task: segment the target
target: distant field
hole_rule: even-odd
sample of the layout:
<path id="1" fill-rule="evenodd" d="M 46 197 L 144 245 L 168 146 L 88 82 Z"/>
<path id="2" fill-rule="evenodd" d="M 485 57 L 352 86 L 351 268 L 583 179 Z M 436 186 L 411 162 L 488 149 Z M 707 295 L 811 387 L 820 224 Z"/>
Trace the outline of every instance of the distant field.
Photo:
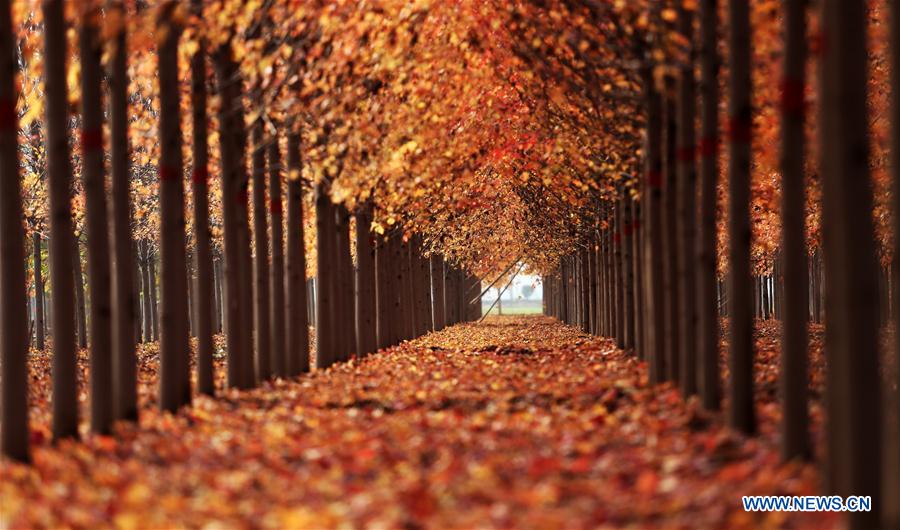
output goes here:
<path id="1" fill-rule="evenodd" d="M 542 314 L 542 302 L 539 300 L 518 300 L 512 301 L 502 300 L 502 315 L 517 315 Z M 491 307 L 492 301 L 490 302 L 483 302 L 482 307 L 483 315 Z M 494 315 L 498 314 L 498 307 L 495 305 L 490 314 Z"/>

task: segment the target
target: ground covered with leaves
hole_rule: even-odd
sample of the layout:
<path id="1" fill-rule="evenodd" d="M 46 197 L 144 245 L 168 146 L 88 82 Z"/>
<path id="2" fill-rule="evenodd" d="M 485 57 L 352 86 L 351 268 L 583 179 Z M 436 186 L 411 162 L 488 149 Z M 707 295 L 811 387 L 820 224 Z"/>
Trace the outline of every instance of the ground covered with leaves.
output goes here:
<path id="1" fill-rule="evenodd" d="M 54 447 L 46 434 L 50 367 L 40 364 L 32 373 L 35 428 L 34 466 L 0 463 L 0 528 L 121 526 L 127 528 L 330 528 L 334 527 L 529 528 L 687 528 L 832 527 L 841 520 L 830 514 L 747 514 L 741 509 L 742 494 L 803 495 L 819 491 L 814 467 L 779 463 L 773 414 L 762 414 L 764 436 L 749 441 L 727 430 L 718 416 L 706 416 L 668 387 L 648 388 L 645 365 L 607 340 L 589 337 L 545 317 L 507 317 L 460 325 L 374 355 L 291 381 L 278 381 L 249 392 L 222 392 L 216 399 L 200 398 L 178 415 L 160 414 L 152 407 L 157 360 L 151 346 L 141 355 L 142 415 L 140 426 L 120 425 L 116 437 L 85 436 L 81 442 L 64 442 Z M 767 385 L 768 371 L 762 369 L 759 384 Z"/>

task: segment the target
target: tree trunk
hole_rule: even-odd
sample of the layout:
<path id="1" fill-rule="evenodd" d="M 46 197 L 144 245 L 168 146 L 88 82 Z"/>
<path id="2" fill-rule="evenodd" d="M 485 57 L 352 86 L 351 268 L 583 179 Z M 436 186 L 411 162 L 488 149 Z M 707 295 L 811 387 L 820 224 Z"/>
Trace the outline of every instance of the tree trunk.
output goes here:
<path id="1" fill-rule="evenodd" d="M 133 244 L 131 236 L 131 220 L 128 127 L 128 91 L 126 25 L 122 24 L 112 38 L 113 42 L 108 83 L 110 95 L 111 187 L 112 303 L 113 327 L 112 332 L 114 379 L 114 414 L 116 419 L 135 421 L 138 416 L 137 391 L 137 374 L 135 350 L 135 324 L 136 320 L 133 279 Z M 117 12 L 126 20 L 125 6 L 120 0 L 109 0 L 109 12 Z"/>
<path id="2" fill-rule="evenodd" d="M 75 299 L 76 306 L 75 308 L 76 322 L 77 342 L 78 348 L 87 348 L 88 335 L 87 328 L 87 309 L 86 298 L 79 239 L 78 237 L 72 237 L 71 240 L 72 252 L 71 252 Z M 45 324 L 48 319 L 45 311 Z"/>
<path id="3" fill-rule="evenodd" d="M 634 283 L 633 296 L 635 327 L 635 349 L 639 358 L 645 361 L 646 357 L 643 297 L 643 280 L 642 267 L 643 259 L 642 252 L 643 232 L 641 228 L 641 202 L 634 201 L 632 209 L 634 235 L 632 239 L 632 263 Z"/>
<path id="4" fill-rule="evenodd" d="M 217 310 L 213 305 L 218 299 L 214 284 L 215 273 L 213 267 L 209 225 L 209 176 L 208 119 L 206 81 L 207 77 L 205 40 L 201 38 L 197 42 L 197 49 L 191 60 L 192 161 L 193 165 L 191 180 L 193 200 L 194 250 L 193 254 L 196 277 L 194 281 L 195 303 L 195 333 L 197 337 L 197 389 L 199 393 L 213 396 L 215 391 L 213 359 L 214 346 L 212 335 L 217 328 L 212 321 Z M 193 13 L 202 19 L 203 13 L 203 0 L 190 0 Z"/>
<path id="5" fill-rule="evenodd" d="M 667 77 L 665 81 L 663 150 L 664 172 L 662 211 L 664 225 L 663 232 L 664 295 L 666 303 L 665 324 L 665 349 L 668 369 L 667 378 L 677 384 L 680 384 L 681 342 L 679 324 L 682 309 L 678 291 L 679 279 L 678 270 L 681 241 L 679 237 L 677 209 L 678 175 L 677 145 L 679 124 L 677 115 L 678 107 L 674 94 L 675 90 L 675 78 Z"/>
<path id="6" fill-rule="evenodd" d="M 140 246 L 141 258 L 140 262 L 142 271 L 143 309 L 144 325 L 144 338 L 145 342 L 153 342 L 153 337 L 152 308 L 150 295 L 151 287 L 149 260 L 149 244 L 146 240 L 142 240 Z"/>
<path id="7" fill-rule="evenodd" d="M 25 268 L 25 236 L 22 222 L 23 212 L 17 141 L 18 121 L 15 106 L 17 97 L 14 83 L 17 64 L 10 1 L 4 0 L 0 2 L 0 88 L 0 235 L 0 287 L 4 300 L 0 307 L 0 358 L 2 389 L 0 455 L 23 462 L 30 461 L 29 440 L 28 381 L 27 355 L 28 351 L 28 325 Z M 36 233 L 35 241 L 36 261 L 40 261 L 40 236 Z"/>
<path id="8" fill-rule="evenodd" d="M 310 371 L 309 336 L 307 298 L 306 264 L 303 217 L 303 193 L 301 180 L 300 135 L 292 126 L 288 126 L 287 159 L 288 178 L 287 183 L 287 304 L 286 315 L 291 319 L 286 322 L 287 333 L 286 356 L 285 366 L 288 378 Z M 321 348 L 317 346 L 317 358 L 320 354 Z"/>
<path id="9" fill-rule="evenodd" d="M 350 250 L 350 215 L 345 205 L 338 205 L 334 207 L 336 218 L 336 245 L 338 265 L 338 282 L 339 304 L 334 314 L 335 318 L 333 324 L 347 330 L 347 332 L 338 332 L 335 327 L 335 336 L 338 346 L 335 361 L 344 361 L 349 360 L 356 347 L 354 279 L 355 275 Z"/>
<path id="10" fill-rule="evenodd" d="M 101 46 L 97 21 L 99 14 L 97 10 L 85 9 L 79 28 L 79 40 L 81 71 L 81 100 L 82 122 L 81 142 L 82 172 L 85 201 L 85 222 L 88 244 L 88 272 L 91 304 L 90 333 L 90 372 L 91 431 L 107 435 L 111 430 L 113 415 L 111 272 L 110 267 L 109 223 L 107 213 L 105 176 L 102 129 L 103 125 L 103 107 L 101 97 Z"/>
<path id="11" fill-rule="evenodd" d="M 378 347 L 384 349 L 393 345 L 393 334 L 392 330 L 394 289 L 392 287 L 392 279 L 394 266 L 392 262 L 392 243 L 390 238 L 386 237 L 377 242 L 375 246 L 376 292 L 377 321 L 376 323 Z"/>
<path id="12" fill-rule="evenodd" d="M 405 241 L 399 238 L 400 252 L 400 279 L 399 286 L 401 305 L 400 303 L 401 329 L 400 340 L 408 340 L 414 337 L 415 333 L 415 309 L 413 299 L 413 282 L 411 264 L 411 254 L 409 241 Z M 459 315 L 458 298 L 454 298 L 455 310 L 458 319 L 462 317 Z"/>
<path id="13" fill-rule="evenodd" d="M 260 119 L 253 126 L 252 182 L 254 226 L 253 230 L 254 252 L 254 295 L 255 361 L 256 373 L 259 381 L 270 380 L 272 370 L 271 347 L 271 334 L 268 247 L 268 229 L 266 199 L 266 153 L 263 123 Z"/>
<path id="14" fill-rule="evenodd" d="M 647 221 L 644 255 L 645 299 L 645 322 L 648 332 L 648 339 L 646 347 L 649 363 L 649 379 L 652 384 L 657 384 L 665 380 L 667 371 L 665 353 L 665 304 L 663 288 L 662 221 L 660 209 L 662 200 L 662 138 L 661 97 L 654 88 L 651 66 L 643 68 L 643 79 L 648 118 L 645 143 L 646 149 L 646 207 L 645 214 Z"/>
<path id="15" fill-rule="evenodd" d="M 172 412 L 191 401 L 190 370 L 189 366 L 188 309 L 183 300 L 188 290 L 185 248 L 185 236 L 182 142 L 180 119 L 178 64 L 178 43 L 181 30 L 173 15 L 176 4 L 172 2 L 159 6 L 157 26 L 166 33 L 158 49 L 159 65 L 160 135 L 159 190 L 160 200 L 160 330 L 160 409 Z"/>
<path id="16" fill-rule="evenodd" d="M 623 344 L 626 349 L 633 349 L 635 345 L 635 323 L 633 302 L 634 298 L 634 280 L 632 262 L 632 243 L 633 231 L 631 206 L 632 202 L 629 192 L 625 191 L 619 201 L 621 212 L 619 219 L 621 223 L 623 293 L 624 333 Z"/>
<path id="17" fill-rule="evenodd" d="M 271 350 L 273 375 L 277 377 L 283 377 L 287 376 L 286 343 L 286 317 L 284 235 L 282 178 L 281 171 L 282 162 L 277 129 L 270 139 L 268 150 L 270 210 L 271 218 L 272 250 L 272 265 L 270 273 L 270 282 L 271 302 L 269 311 L 271 316 Z"/>
<path id="18" fill-rule="evenodd" d="M 878 528 L 882 480 L 882 419 L 881 380 L 879 374 L 879 346 L 877 294 L 877 269 L 872 212 L 873 205 L 869 165 L 869 136 L 867 114 L 866 3 L 837 0 L 825 0 L 822 5 L 823 35 L 828 36 L 821 71 L 821 114 L 820 118 L 823 218 L 823 238 L 825 258 L 826 325 L 825 348 L 828 363 L 826 404 L 828 414 L 827 451 L 828 489 L 835 494 L 871 496 L 875 509 L 870 512 L 854 512 L 849 515 L 850 528 Z"/>
<path id="19" fill-rule="evenodd" d="M 430 257 L 432 288 L 432 297 L 433 327 L 434 331 L 441 331 L 445 326 L 445 313 L 444 276 L 444 267 L 442 255 L 435 254 Z"/>
<path id="20" fill-rule="evenodd" d="M 680 10 L 680 32 L 691 45 L 688 54 L 688 60 L 681 67 L 678 89 L 677 174 L 676 197 L 677 230 L 680 241 L 678 256 L 678 282 L 677 291 L 680 304 L 678 330 L 681 365 L 679 369 L 682 395 L 686 398 L 697 393 L 697 365 L 696 352 L 697 330 L 696 273 L 694 264 L 696 243 L 695 233 L 697 176 L 696 169 L 695 148 L 696 96 L 694 70 L 696 54 L 694 47 L 694 20 L 693 11 L 685 8 L 683 4 Z"/>
<path id="21" fill-rule="evenodd" d="M 697 274 L 698 348 L 700 367 L 698 385 L 703 406 L 708 411 L 718 410 L 721 405 L 721 385 L 719 373 L 719 309 L 717 267 L 717 248 L 716 219 L 719 165 L 718 160 L 719 131 L 718 120 L 719 93 L 718 20 L 718 0 L 701 0 L 700 10 L 701 22 L 701 103 L 702 107 L 700 153 L 700 206 L 699 229 L 696 252 L 699 265 Z"/>
<path id="22" fill-rule="evenodd" d="M 757 432 L 753 393 L 753 340 L 752 295 L 750 261 L 751 234 L 749 209 L 750 199 L 751 139 L 752 135 L 750 17 L 748 0 L 732 0 L 729 4 L 730 95 L 729 102 L 730 129 L 729 134 L 729 251 L 730 281 L 728 291 L 730 302 L 730 368 L 731 392 L 729 422 L 732 427 L 746 434 Z"/>
<path id="23" fill-rule="evenodd" d="M 50 228 L 50 270 L 53 289 L 58 295 L 52 297 L 52 315 L 74 315 L 71 298 L 64 294 L 73 292 L 72 254 L 73 232 L 71 209 L 72 170 L 68 141 L 68 97 L 66 64 L 67 54 L 66 25 L 62 0 L 46 0 L 42 3 L 45 36 L 44 69 L 47 137 L 46 141 Z M 77 372 L 74 320 L 66 317 L 56 319 L 52 328 L 53 348 L 52 376 L 53 434 L 55 439 L 78 436 L 78 421 Z"/>
<path id="24" fill-rule="evenodd" d="M 805 97 L 807 56 L 806 33 L 806 2 L 802 0 L 790 0 L 785 3 L 785 20 L 784 33 L 785 43 L 782 88 L 781 129 L 782 207 L 782 253 L 784 269 L 784 305 L 781 360 L 781 392 L 783 401 L 782 438 L 782 456 L 786 461 L 795 458 L 808 459 L 812 456 L 809 432 L 807 381 L 808 276 L 805 231 L 806 208 L 805 183 Z"/>
<path id="25" fill-rule="evenodd" d="M 316 184 L 315 196 L 317 244 L 317 288 L 319 292 L 316 301 L 316 366 L 319 370 L 328 368 L 337 360 L 335 355 L 338 345 L 335 323 L 335 314 L 339 293 L 338 285 L 339 277 L 337 258 L 336 218 L 333 205 L 324 184 Z"/>
<path id="26" fill-rule="evenodd" d="M 151 323 L 152 327 L 153 341 L 159 341 L 160 337 L 159 309 L 158 298 L 158 291 L 156 267 L 156 254 L 151 246 L 148 252 L 148 266 L 150 295 L 151 315 Z"/>
<path id="27" fill-rule="evenodd" d="M 40 233 L 36 231 L 32 234 L 33 252 L 33 265 L 34 277 L 35 299 L 35 345 L 36 349 L 43 351 L 45 347 L 44 308 L 44 285 L 42 273 L 42 259 L 41 240 Z M 18 158 L 16 157 L 16 164 L 18 164 Z"/>
<path id="28" fill-rule="evenodd" d="M 376 273 L 374 236 L 370 230 L 372 219 L 372 207 L 370 203 L 366 203 L 355 213 L 356 227 L 356 249 L 357 257 L 355 301 L 356 315 L 356 352 L 360 357 L 377 351 L 376 304 Z"/>
<path id="29" fill-rule="evenodd" d="M 218 91 L 220 96 L 219 123 L 224 254 L 224 302 L 226 323 L 227 387 L 247 388 L 247 371 L 252 371 L 252 353 L 247 346 L 246 336 L 251 333 L 247 325 L 249 301 L 243 299 L 244 291 L 241 286 L 244 264 L 243 255 L 246 251 L 241 209 L 246 209 L 245 166 L 238 130 L 243 127 L 243 115 L 239 107 L 240 87 L 236 86 L 239 82 L 230 42 L 226 42 L 215 53 L 215 63 Z"/>

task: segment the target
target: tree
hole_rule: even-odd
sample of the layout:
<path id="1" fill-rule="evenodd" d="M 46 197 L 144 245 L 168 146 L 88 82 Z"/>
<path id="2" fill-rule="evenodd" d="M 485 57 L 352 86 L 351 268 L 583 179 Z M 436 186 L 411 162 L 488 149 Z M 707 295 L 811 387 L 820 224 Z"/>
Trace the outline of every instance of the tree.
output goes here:
<path id="1" fill-rule="evenodd" d="M 160 5 L 158 11 L 157 28 L 165 37 L 158 46 L 160 101 L 160 155 L 159 166 L 161 278 L 160 345 L 161 370 L 160 385 L 160 408 L 172 412 L 191 401 L 191 392 L 189 364 L 188 309 L 183 300 L 188 288 L 187 280 L 184 229 L 184 193 L 182 177 L 183 169 L 178 70 L 178 46 L 181 27 L 173 15 L 178 3 L 169 1 Z"/>
<path id="2" fill-rule="evenodd" d="M 750 202 L 750 174 L 752 129 L 750 48 L 751 44 L 749 3 L 745 0 L 733 0 L 729 5 L 730 96 L 729 103 L 729 259 L 730 271 L 728 289 L 730 301 L 729 311 L 731 395 L 729 415 L 729 425 L 747 434 L 755 434 L 756 428 L 753 394 L 753 306 L 750 255 L 751 236 L 749 206 Z"/>
<path id="3" fill-rule="evenodd" d="M 194 245 L 193 253 L 195 273 L 195 281 L 196 303 L 194 308 L 196 316 L 197 356 L 197 389 L 201 394 L 214 395 L 213 352 L 213 287 L 214 273 L 209 228 L 209 154 L 207 120 L 208 122 L 206 80 L 207 76 L 206 43 L 204 39 L 200 38 L 190 64 L 191 73 L 192 149 L 193 169 L 191 175 L 193 202 Z M 191 7 L 195 15 L 202 18 L 203 12 L 203 0 L 191 0 Z"/>
<path id="4" fill-rule="evenodd" d="M 67 48 L 63 0 L 48 0 L 42 3 L 44 22 L 44 61 L 48 191 L 50 206 L 50 273 L 54 291 L 61 294 L 51 298 L 52 315 L 74 314 L 72 299 L 64 294 L 74 292 L 72 268 L 73 258 L 73 233 L 71 205 L 72 170 L 68 142 L 68 97 L 66 68 Z M 74 320 L 59 317 L 52 326 L 53 350 L 53 439 L 78 437 L 77 373 Z"/>
<path id="5" fill-rule="evenodd" d="M 786 459 L 811 457 L 807 392 L 808 375 L 807 370 L 808 278 L 805 228 L 806 208 L 804 164 L 805 160 L 805 108 L 804 93 L 806 82 L 806 2 L 793 0 L 786 3 L 784 35 L 785 43 L 782 114 L 782 246 L 784 269 L 784 319 L 782 342 L 781 390 L 784 410 L 782 455 Z"/>
<path id="6" fill-rule="evenodd" d="M 827 0 L 822 5 L 823 28 L 828 38 L 826 52 L 822 60 L 820 83 L 821 104 L 820 129 L 823 210 L 827 325 L 825 339 L 828 373 L 826 402 L 829 420 L 826 462 L 828 489 L 840 495 L 871 495 L 874 507 L 878 505 L 881 491 L 882 415 L 879 370 L 877 273 L 872 216 L 872 196 L 868 163 L 869 143 L 867 118 L 866 12 L 864 3 Z M 879 511 L 853 513 L 849 519 L 850 528 L 874 528 L 878 526 Z"/>
<path id="7" fill-rule="evenodd" d="M 2 369 L 2 398 L 0 454 L 21 461 L 30 461 L 29 447 L 27 369 L 28 335 L 27 314 L 23 306 L 26 302 L 24 264 L 25 258 L 24 246 L 23 209 L 21 195 L 17 138 L 18 122 L 15 105 L 16 97 L 14 81 L 17 68 L 10 2 L 5 0 L 0 3 L 0 104 L 0 235 L 0 289 L 3 293 L 4 301 L 0 306 L 0 359 Z"/>

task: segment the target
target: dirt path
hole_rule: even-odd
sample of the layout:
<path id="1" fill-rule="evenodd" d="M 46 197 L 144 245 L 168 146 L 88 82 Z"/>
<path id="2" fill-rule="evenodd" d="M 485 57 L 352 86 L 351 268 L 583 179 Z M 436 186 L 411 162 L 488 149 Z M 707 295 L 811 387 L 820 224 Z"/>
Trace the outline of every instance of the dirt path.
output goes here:
<path id="1" fill-rule="evenodd" d="M 94 437 L 52 448 L 38 427 L 34 467 L 0 463 L 0 528 L 116 525 L 135 528 L 214 527 L 330 528 L 335 527 L 529 528 L 672 527 L 692 528 L 829 527 L 840 521 L 831 515 L 746 514 L 741 510 L 741 494 L 815 494 L 814 468 L 780 464 L 771 439 L 745 440 L 729 433 L 717 418 L 703 417 L 673 391 L 648 391 L 644 364 L 615 349 L 609 341 L 589 337 L 544 317 L 504 317 L 451 328 L 365 359 L 289 382 L 281 381 L 248 393 L 228 393 L 215 400 L 198 398 L 193 407 L 173 417 L 145 407 L 140 427 L 122 427 L 118 438 Z M 155 372 L 155 358 L 145 355 L 143 371 Z"/>

